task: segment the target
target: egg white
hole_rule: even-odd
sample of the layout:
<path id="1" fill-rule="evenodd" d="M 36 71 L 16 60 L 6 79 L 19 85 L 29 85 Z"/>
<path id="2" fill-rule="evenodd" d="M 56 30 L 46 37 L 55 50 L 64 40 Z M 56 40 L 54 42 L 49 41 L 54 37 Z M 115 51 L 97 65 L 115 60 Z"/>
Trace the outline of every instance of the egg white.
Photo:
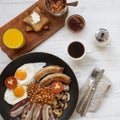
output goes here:
<path id="1" fill-rule="evenodd" d="M 35 73 L 36 73 L 43 68 L 46 64 L 47 63 L 42 62 L 38 62 L 36 63 L 31 63 L 35 69 Z"/>
<path id="2" fill-rule="evenodd" d="M 4 99 L 8 104 L 13 105 L 26 98 L 27 98 L 27 96 L 26 87 L 24 85 L 25 92 L 23 96 L 22 97 L 18 97 L 14 96 L 13 90 L 7 88 L 4 94 Z"/>
<path id="3" fill-rule="evenodd" d="M 18 85 L 26 85 L 33 81 L 33 79 L 36 73 L 41 69 L 42 69 L 45 64 L 46 63 L 40 62 L 38 63 L 28 63 L 23 65 L 19 67 L 16 71 L 18 70 L 22 70 L 26 71 L 27 75 L 27 77 L 23 80 L 21 80 L 17 79 L 18 83 Z"/>
<path id="4" fill-rule="evenodd" d="M 8 104 L 13 105 L 22 100 L 26 98 L 27 98 L 26 85 L 30 83 L 30 82 L 34 80 L 35 79 L 33 79 L 36 73 L 46 65 L 47 64 L 43 62 L 40 62 L 36 63 L 28 63 L 23 65 L 16 69 L 18 70 L 22 70 L 26 71 L 27 75 L 27 76 L 25 80 L 21 80 L 17 79 L 18 85 L 19 87 L 19 85 L 24 87 L 25 88 L 25 92 L 23 96 L 22 97 L 18 97 L 14 96 L 13 90 L 11 89 L 6 88 L 8 89 L 6 89 L 4 95 L 4 99 Z"/>

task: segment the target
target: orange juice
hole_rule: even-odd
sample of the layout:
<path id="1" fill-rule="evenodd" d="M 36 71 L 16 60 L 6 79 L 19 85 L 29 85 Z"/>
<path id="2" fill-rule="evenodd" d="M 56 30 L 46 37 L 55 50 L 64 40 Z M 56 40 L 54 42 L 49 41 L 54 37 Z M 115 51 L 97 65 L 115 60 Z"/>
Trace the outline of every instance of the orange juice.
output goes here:
<path id="1" fill-rule="evenodd" d="M 13 49 L 17 49 L 22 48 L 25 44 L 25 40 L 23 35 L 21 31 L 17 29 L 9 29 L 6 31 L 5 32 L 3 36 L 3 42 L 6 47 Z"/>

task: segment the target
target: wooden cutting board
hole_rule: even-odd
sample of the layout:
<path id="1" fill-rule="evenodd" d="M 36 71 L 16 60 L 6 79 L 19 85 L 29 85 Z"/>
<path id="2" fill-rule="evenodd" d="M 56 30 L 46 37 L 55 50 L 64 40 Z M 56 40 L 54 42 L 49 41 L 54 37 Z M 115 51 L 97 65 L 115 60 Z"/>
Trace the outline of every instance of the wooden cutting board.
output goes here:
<path id="1" fill-rule="evenodd" d="M 27 14 L 31 11 L 39 4 L 40 8 L 46 12 L 44 7 L 43 2 L 45 0 L 41 0 L 41 2 L 39 3 L 37 2 L 22 13 L 12 20 L 6 24 L 2 27 L 0 29 L 0 45 L 2 50 L 7 54 L 9 58 L 14 59 L 17 57 L 30 51 L 44 41 L 56 32 L 65 25 L 65 20 L 67 16 L 68 12 L 64 15 L 60 17 L 54 17 L 50 15 L 47 12 L 47 15 L 49 18 L 50 19 L 49 30 L 43 30 L 38 33 L 32 32 L 26 32 L 25 30 L 26 26 L 24 22 L 23 23 L 23 19 L 26 15 Z M 23 48 L 16 50 L 10 49 L 6 47 L 3 43 L 3 35 L 6 30 L 10 28 L 16 28 L 22 31 L 23 34 L 26 40 L 26 44 Z"/>

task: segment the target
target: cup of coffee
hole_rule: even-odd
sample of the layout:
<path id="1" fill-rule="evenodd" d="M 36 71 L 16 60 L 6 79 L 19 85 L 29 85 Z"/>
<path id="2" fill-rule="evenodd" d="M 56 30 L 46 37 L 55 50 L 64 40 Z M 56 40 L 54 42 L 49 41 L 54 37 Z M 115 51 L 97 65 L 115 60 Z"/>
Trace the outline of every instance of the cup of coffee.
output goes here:
<path id="1" fill-rule="evenodd" d="M 78 41 L 73 41 L 75 42 L 71 42 L 68 46 L 67 50 L 68 54 L 70 57 L 71 58 L 74 60 L 80 60 L 85 57 L 86 53 L 86 49 L 84 44 L 82 42 Z"/>

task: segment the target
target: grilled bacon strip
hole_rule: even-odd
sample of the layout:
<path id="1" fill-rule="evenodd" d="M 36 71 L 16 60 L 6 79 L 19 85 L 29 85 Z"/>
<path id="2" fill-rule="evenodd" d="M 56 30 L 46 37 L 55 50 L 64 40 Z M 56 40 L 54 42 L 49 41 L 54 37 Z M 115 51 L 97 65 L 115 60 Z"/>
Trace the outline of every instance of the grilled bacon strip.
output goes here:
<path id="1" fill-rule="evenodd" d="M 43 104 L 42 113 L 42 120 L 55 120 L 54 113 L 53 115 L 52 109 L 50 105 L 45 104 L 44 106 Z"/>
<path id="2" fill-rule="evenodd" d="M 42 115 L 41 110 L 42 112 L 42 105 L 41 104 L 37 104 L 33 111 L 32 116 L 32 120 L 42 120 L 42 116 L 40 115 Z"/>
<path id="3" fill-rule="evenodd" d="M 26 106 L 29 104 L 30 104 L 29 98 L 28 100 L 27 98 L 19 102 L 12 106 L 11 110 L 10 108 L 10 113 L 11 117 L 15 117 L 21 115 L 24 108 Z"/>
<path id="4" fill-rule="evenodd" d="M 43 104 L 32 103 L 27 99 L 25 99 L 17 103 L 12 107 L 10 111 L 10 115 L 13 117 L 17 117 L 17 116 L 21 115 L 21 120 L 55 120 L 55 117 L 52 110 L 51 106 L 46 104 L 42 105 Z"/>
<path id="5" fill-rule="evenodd" d="M 24 107 L 21 117 L 21 120 L 31 120 L 32 118 L 32 114 L 36 106 L 36 103 L 29 103 L 28 105 Z"/>
<path id="6" fill-rule="evenodd" d="M 38 72 L 36 74 L 34 78 L 35 81 L 38 82 L 39 82 L 39 80 L 48 74 L 55 73 L 62 73 L 64 69 L 63 67 L 56 65 L 51 65 L 46 67 L 45 67 Z"/>

